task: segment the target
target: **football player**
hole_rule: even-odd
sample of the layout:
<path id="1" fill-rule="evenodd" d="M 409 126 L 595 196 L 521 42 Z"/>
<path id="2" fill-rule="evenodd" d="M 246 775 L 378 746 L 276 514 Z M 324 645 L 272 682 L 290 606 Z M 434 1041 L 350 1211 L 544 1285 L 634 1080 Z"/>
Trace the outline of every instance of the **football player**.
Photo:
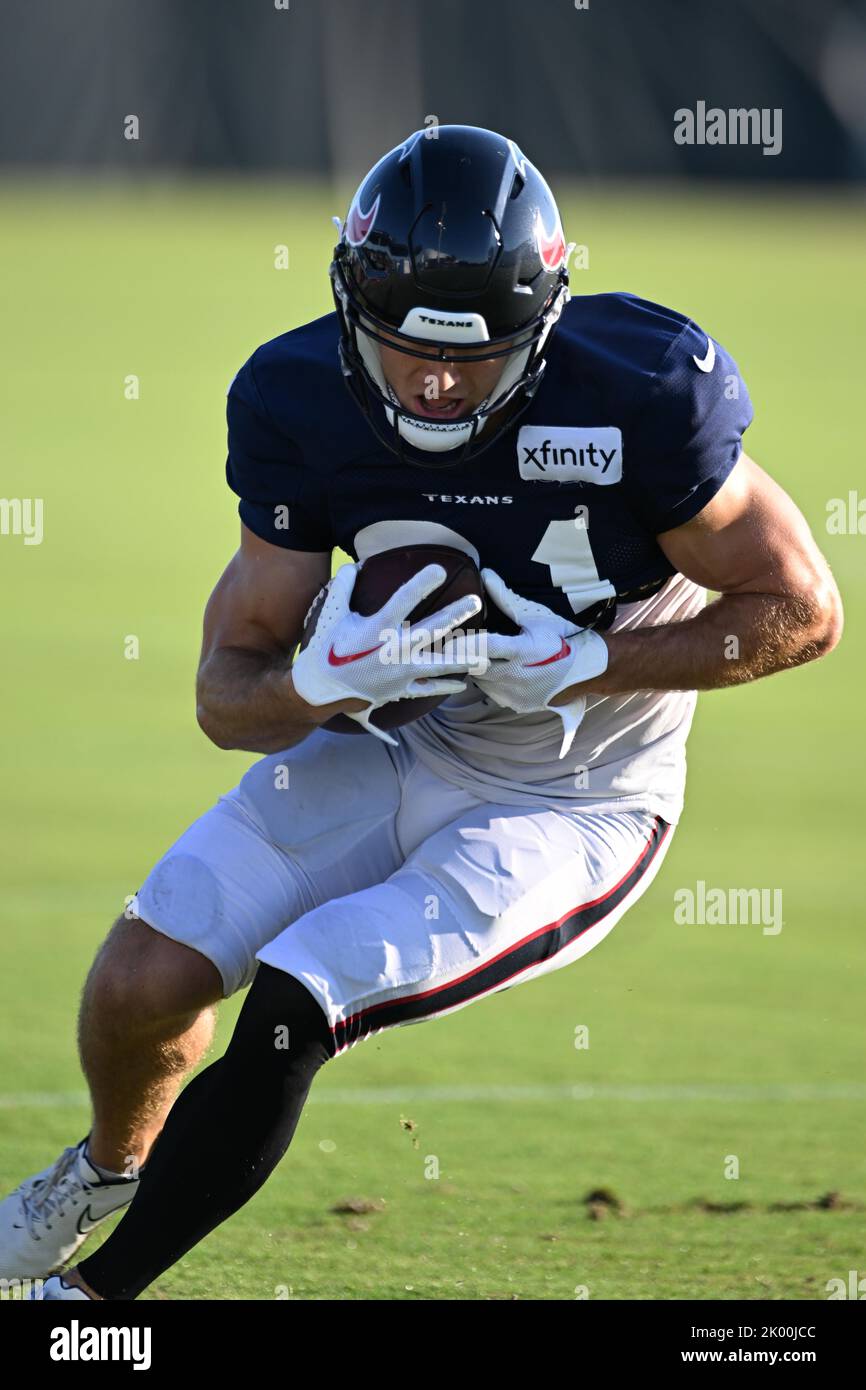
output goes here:
<path id="1" fill-rule="evenodd" d="M 132 1299 L 258 1190 L 286 1152 L 316 1071 L 346 1048 L 384 1029 L 430 1020 L 574 962 L 600 942 L 655 878 L 683 808 L 686 741 L 698 691 L 741 684 L 821 656 L 839 640 L 842 607 L 832 576 L 794 502 L 741 449 L 753 410 L 735 361 L 686 315 L 625 293 L 568 298 L 567 244 L 551 189 L 514 141 L 479 128 L 452 126 L 415 134 L 376 163 L 353 198 L 330 268 L 336 311 L 262 345 L 236 375 L 228 394 L 228 483 L 240 499 L 241 543 L 207 605 L 198 686 L 198 721 L 216 746 L 264 754 L 158 861 L 96 958 L 83 995 L 79 1044 L 95 1110 L 90 1134 L 8 1198 L 0 1212 L 0 1267 L 5 1275 L 44 1275 L 68 1261 L 93 1225 L 134 1196 L 132 1206 L 101 1249 L 45 1288 L 46 1297 Z M 380 632 L 396 627 L 445 578 L 442 567 L 426 567 L 370 619 L 350 609 L 357 562 L 393 547 L 433 542 L 465 552 L 481 566 L 488 598 L 511 622 L 511 635 L 489 635 L 486 668 L 420 644 L 399 663 L 380 660 Z M 214 1004 L 251 984 L 227 1053 L 176 1094 L 209 1042 Z M 448 698 L 393 737 L 374 731 L 369 714 L 391 700 L 433 693 Z M 313 639 L 293 660 L 308 608 L 329 577 L 336 547 L 354 557 L 331 581 Z M 440 630 L 471 622 L 480 604 L 472 596 L 436 614 Z M 355 739 L 322 727 L 337 713 L 350 714 L 368 730 Z"/>

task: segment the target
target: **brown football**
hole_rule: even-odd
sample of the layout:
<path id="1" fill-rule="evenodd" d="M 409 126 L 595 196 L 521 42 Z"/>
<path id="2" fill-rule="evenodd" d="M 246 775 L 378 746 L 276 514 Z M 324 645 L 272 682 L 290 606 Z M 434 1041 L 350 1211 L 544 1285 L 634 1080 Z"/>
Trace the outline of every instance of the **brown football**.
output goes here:
<path id="1" fill-rule="evenodd" d="M 351 598 L 352 610 L 366 616 L 378 611 L 402 584 L 428 565 L 436 562 L 446 570 L 446 578 L 438 588 L 411 611 L 408 621 L 420 621 L 460 598 L 473 594 L 481 598 L 483 608 L 471 621 L 480 629 L 485 625 L 486 611 L 485 597 L 479 569 L 470 556 L 454 548 L 433 544 L 421 544 L 390 549 L 369 557 L 361 563 Z M 446 696 L 399 699 L 382 706 L 373 714 L 371 722 L 383 730 L 392 730 L 414 721 L 436 708 Z M 363 726 L 349 716 L 340 714 L 327 721 L 323 727 L 340 733 L 357 734 L 365 732 Z M 318 596 L 307 616 L 300 647 L 305 648 L 315 630 L 324 598 L 324 594 Z"/>

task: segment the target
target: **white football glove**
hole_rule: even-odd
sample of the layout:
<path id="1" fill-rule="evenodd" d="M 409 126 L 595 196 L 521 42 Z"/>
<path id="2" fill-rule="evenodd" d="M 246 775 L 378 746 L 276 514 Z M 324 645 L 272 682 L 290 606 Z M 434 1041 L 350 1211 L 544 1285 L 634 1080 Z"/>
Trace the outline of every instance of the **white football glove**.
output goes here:
<path id="1" fill-rule="evenodd" d="M 488 632 L 486 637 L 488 665 L 484 674 L 473 673 L 473 679 L 489 698 L 502 707 L 524 714 L 549 709 L 561 718 L 563 725 L 563 740 L 559 756 L 564 757 L 569 750 L 585 711 L 586 701 L 582 695 L 565 705 L 551 706 L 549 700 L 568 686 L 590 679 L 604 671 L 608 663 L 608 646 L 598 634 L 561 617 L 543 605 L 523 598 L 508 587 L 494 570 L 487 568 L 481 571 L 485 589 L 499 609 L 521 627 L 520 634 L 509 636 Z"/>
<path id="2" fill-rule="evenodd" d="M 469 663 L 453 660 L 445 653 L 425 650 L 435 638 L 440 638 L 481 611 L 481 600 L 473 594 L 456 601 L 415 624 L 403 626 L 412 610 L 444 581 L 447 573 L 441 565 L 429 564 L 401 586 L 378 612 L 366 617 L 350 610 L 350 600 L 359 568 L 355 563 L 342 566 L 328 585 L 316 629 L 307 647 L 298 654 L 292 666 L 293 687 L 305 702 L 315 707 L 352 698 L 369 700 L 367 709 L 348 715 L 382 740 L 397 747 L 397 740 L 370 722 L 370 716 L 379 706 L 399 699 L 450 695 L 464 690 Z M 388 644 L 388 634 L 394 634 L 411 654 L 406 661 L 394 661 L 382 649 L 389 645 L 393 659 L 394 639 Z"/>

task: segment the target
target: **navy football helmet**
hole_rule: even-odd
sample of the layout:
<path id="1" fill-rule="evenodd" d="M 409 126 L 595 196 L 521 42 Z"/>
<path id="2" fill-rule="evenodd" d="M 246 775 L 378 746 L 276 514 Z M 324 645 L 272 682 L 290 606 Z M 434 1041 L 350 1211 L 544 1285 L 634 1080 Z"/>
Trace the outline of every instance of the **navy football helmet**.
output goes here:
<path id="1" fill-rule="evenodd" d="M 355 192 L 329 271 L 341 330 L 340 358 L 345 380 L 380 440 L 404 460 L 428 467 L 454 467 L 487 449 L 529 404 L 541 381 L 549 336 L 568 298 L 567 248 L 555 199 L 543 177 L 512 141 L 488 130 L 451 124 L 417 132 L 378 161 Z M 385 378 L 379 351 L 381 344 L 429 361 L 504 359 L 503 370 L 491 394 L 471 414 L 442 422 L 406 410 Z"/>

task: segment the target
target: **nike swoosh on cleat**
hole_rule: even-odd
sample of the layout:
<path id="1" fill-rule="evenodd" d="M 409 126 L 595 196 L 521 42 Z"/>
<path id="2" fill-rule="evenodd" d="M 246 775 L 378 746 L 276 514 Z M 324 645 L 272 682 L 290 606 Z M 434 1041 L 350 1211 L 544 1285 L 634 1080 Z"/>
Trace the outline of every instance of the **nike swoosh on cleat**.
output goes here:
<path id="1" fill-rule="evenodd" d="M 332 646 L 328 653 L 328 664 L 334 666 L 339 666 L 356 661 L 373 653 L 381 649 L 386 644 L 383 642 L 371 648 L 360 652 L 343 655 L 337 655 Z"/>
<path id="2" fill-rule="evenodd" d="M 540 661 L 523 664 L 527 667 L 538 667 L 553 663 L 571 654 L 571 650 L 564 637 L 561 640 L 561 649 L 551 656 Z"/>
<path id="3" fill-rule="evenodd" d="M 107 1211 L 104 1216 L 94 1216 L 89 1206 L 85 1207 L 75 1224 L 75 1228 L 80 1236 L 89 1236 L 91 1231 L 95 1231 L 100 1222 L 105 1220 L 105 1216 L 114 1216 L 113 1212 Z M 121 1207 L 115 1207 L 114 1211 L 120 1211 Z M 86 1220 L 89 1224 L 85 1225 Z"/>
<path id="4" fill-rule="evenodd" d="M 708 346 L 706 354 L 702 359 L 693 354 L 693 360 L 698 368 L 703 372 L 708 373 L 713 370 L 715 359 L 715 346 L 711 339 L 708 338 Z"/>

